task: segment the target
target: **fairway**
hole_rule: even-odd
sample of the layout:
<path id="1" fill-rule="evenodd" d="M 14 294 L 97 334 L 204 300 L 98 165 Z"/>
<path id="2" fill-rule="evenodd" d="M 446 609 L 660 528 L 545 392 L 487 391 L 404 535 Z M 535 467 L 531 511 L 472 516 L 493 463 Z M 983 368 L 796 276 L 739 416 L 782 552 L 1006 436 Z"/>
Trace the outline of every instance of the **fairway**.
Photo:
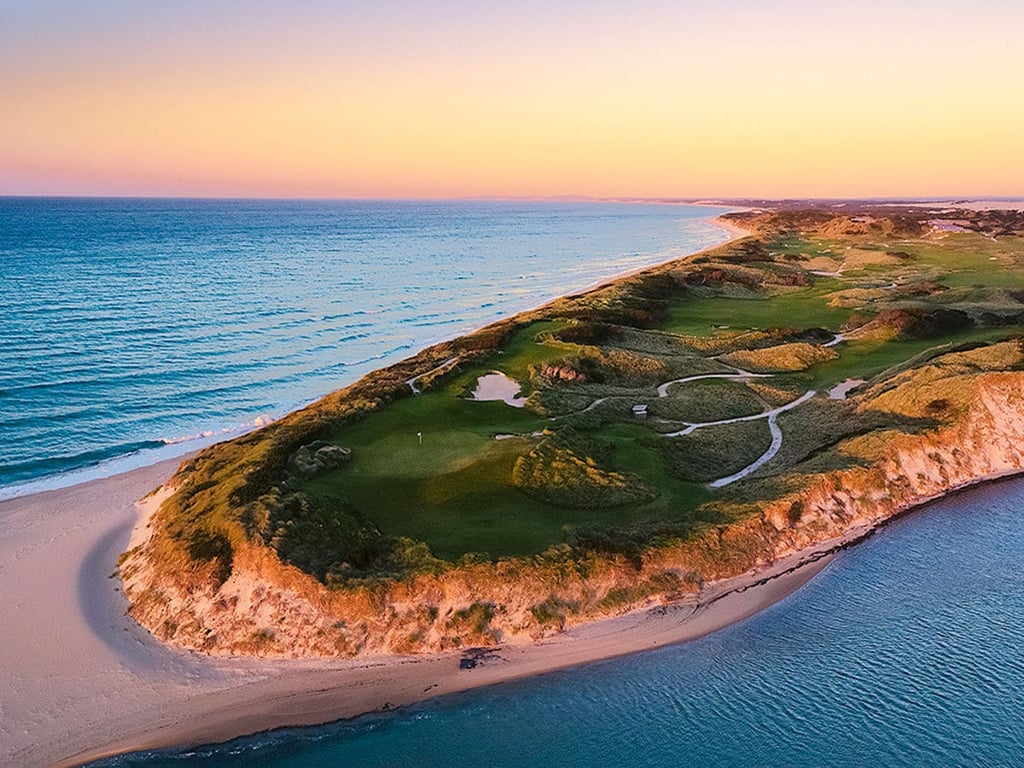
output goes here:
<path id="1" fill-rule="evenodd" d="M 659 316 L 656 334 L 595 320 L 585 324 L 559 315 L 557 301 L 549 314 L 516 327 L 499 348 L 475 358 L 458 359 L 436 377 L 419 380 L 426 391 L 404 397 L 335 433 L 331 442 L 352 450 L 352 462 L 304 484 L 302 490 L 323 516 L 353 514 L 376 535 L 425 542 L 433 556 L 453 563 L 465 556 L 496 558 L 535 555 L 594 531 L 626 531 L 658 524 L 691 531 L 721 519 L 721 508 L 706 503 L 731 492 L 706 485 L 754 463 L 772 442 L 764 414 L 811 391 L 824 392 L 845 379 L 872 379 L 923 354 L 937 354 L 961 344 L 994 342 L 1020 328 L 1013 320 L 992 328 L 980 324 L 927 338 L 906 338 L 897 331 L 857 335 L 882 310 L 930 311 L 931 307 L 1005 315 L 1018 305 L 1004 289 L 1024 277 L 1011 248 L 974 234 L 898 242 L 887 249 L 868 237 L 821 238 L 784 235 L 748 259 L 740 246 L 724 247 L 721 265 L 709 254 L 701 258 L 716 280 L 650 302 L 610 286 L 607 299 L 594 305 L 599 317 L 636 307 Z M 827 442 L 828 423 L 799 416 L 833 412 L 821 405 L 782 416 L 783 448 L 756 476 L 780 475 Z M 480 376 L 498 370 L 519 383 L 527 408 L 467 399 Z M 730 380 L 729 354 L 739 359 L 777 360 L 785 369 L 746 380 Z M 804 271 L 802 263 L 835 265 L 830 275 Z M 847 419 L 849 429 L 869 429 L 859 421 Z M 808 354 L 831 339 L 830 349 Z M 656 389 L 670 380 L 694 379 Z M 699 378 L 712 370 L 719 378 Z"/>

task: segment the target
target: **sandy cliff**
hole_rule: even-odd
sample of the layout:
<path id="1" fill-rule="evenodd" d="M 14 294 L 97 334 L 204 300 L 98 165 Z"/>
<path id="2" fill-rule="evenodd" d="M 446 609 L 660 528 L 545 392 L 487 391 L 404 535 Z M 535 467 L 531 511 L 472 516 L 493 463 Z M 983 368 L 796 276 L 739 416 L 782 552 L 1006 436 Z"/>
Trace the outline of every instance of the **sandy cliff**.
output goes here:
<path id="1" fill-rule="evenodd" d="M 851 468 L 797 478 L 795 490 L 759 504 L 738 522 L 709 529 L 695 539 L 647 551 L 640 562 L 596 556 L 586 561 L 513 559 L 492 563 L 465 563 L 440 573 L 332 591 L 296 568 L 283 564 L 271 549 L 255 544 L 236 551 L 230 575 L 222 584 L 204 574 L 178 572 L 159 561 L 153 535 L 160 526 L 140 525 L 121 567 L 132 616 L 160 638 L 175 645 L 213 654 L 306 657 L 422 652 L 531 640 L 575 625 L 662 602 L 698 602 L 720 582 L 821 544 L 864 532 L 913 507 L 957 488 L 1021 471 L 1024 464 L 1024 372 L 963 373 L 954 386 L 935 381 L 935 390 L 955 392 L 952 401 L 940 400 L 949 415 L 936 428 L 917 434 L 892 431 L 853 438 L 841 447 L 857 457 Z M 899 387 L 864 394 L 861 408 L 885 409 Z M 924 415 L 939 399 L 926 397 L 917 406 Z M 927 394 L 928 387 L 917 380 L 904 386 Z"/>

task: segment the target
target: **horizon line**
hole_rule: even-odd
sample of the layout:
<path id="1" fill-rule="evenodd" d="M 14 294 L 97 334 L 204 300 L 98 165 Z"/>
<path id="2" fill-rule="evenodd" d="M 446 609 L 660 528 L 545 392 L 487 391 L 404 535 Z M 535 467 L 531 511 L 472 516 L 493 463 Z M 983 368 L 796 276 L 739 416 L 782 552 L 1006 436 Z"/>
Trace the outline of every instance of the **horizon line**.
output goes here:
<path id="1" fill-rule="evenodd" d="M 705 205 L 765 202 L 917 202 L 922 203 L 999 201 L 1024 202 L 1024 195 L 935 195 L 821 196 L 790 196 L 776 197 L 752 195 L 746 196 L 622 195 L 598 196 L 579 194 L 547 195 L 491 195 L 380 197 L 374 196 L 301 196 L 132 194 L 27 193 L 0 193 L 0 199 L 50 199 L 139 200 L 303 202 L 546 202 L 649 203 Z"/>

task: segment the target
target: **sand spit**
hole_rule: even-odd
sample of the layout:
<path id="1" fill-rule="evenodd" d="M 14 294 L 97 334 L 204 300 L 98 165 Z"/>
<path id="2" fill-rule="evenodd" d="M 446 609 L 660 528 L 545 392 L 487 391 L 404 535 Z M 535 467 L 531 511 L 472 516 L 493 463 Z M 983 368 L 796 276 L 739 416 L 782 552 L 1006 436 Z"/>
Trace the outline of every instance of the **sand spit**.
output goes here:
<path id="1" fill-rule="evenodd" d="M 536 642 L 423 656 L 372 656 L 349 660 L 256 660 L 249 658 L 212 658 L 163 646 L 127 617 L 118 579 L 109 578 L 136 522 L 141 532 L 157 498 L 140 507 L 133 500 L 171 476 L 176 463 L 166 463 L 70 488 L 0 503 L 0 589 L 6 597 L 5 621 L 0 623 L 0 691 L 0 765 L 74 765 L 104 756 L 141 749 L 211 743 L 279 727 L 311 725 L 397 707 L 447 694 L 691 640 L 753 615 L 798 589 L 829 563 L 834 552 L 857 542 L 888 521 L 882 517 L 851 526 L 843 535 L 810 545 L 738 576 L 706 585 L 696 596 L 588 624 Z M 1013 474 L 1010 469 L 976 481 Z"/>
<path id="2" fill-rule="evenodd" d="M 115 574 L 116 562 L 138 517 L 135 501 L 172 474 L 180 460 L 172 460 L 110 478 L 0 503 L 0 591 L 4 596 L 3 620 L 0 625 L 0 691 L 0 765 L 44 765 L 59 760 L 84 745 L 117 737 L 121 721 L 143 711 L 158 711 L 163 703 L 256 679 L 254 663 L 225 664 L 167 648 L 125 616 L 125 601 Z"/>
<path id="3" fill-rule="evenodd" d="M 72 765 L 116 753 L 150 747 L 214 742 L 275 727 L 320 723 L 457 691 L 695 637 L 759 610 L 798 586 L 812 574 L 808 569 L 722 602 L 714 611 L 673 610 L 650 619 L 643 613 L 606 622 L 531 646 L 498 651 L 508 662 L 479 664 L 470 674 L 460 668 L 461 655 L 388 658 L 351 661 L 262 661 L 249 658 L 213 658 L 164 646 L 126 615 L 126 604 L 116 572 L 118 556 L 127 549 L 134 526 L 148 511 L 135 503 L 171 477 L 183 457 L 115 476 L 0 502 L 0 591 L 5 597 L 0 632 L 0 765 Z M 752 234 L 724 220 L 710 220 L 733 240 Z M 608 283 L 650 267 L 643 267 L 600 281 Z M 407 382 L 415 394 L 422 374 Z"/>
<path id="4" fill-rule="evenodd" d="M 799 530 L 791 525 L 792 508 L 772 510 L 771 524 L 789 532 L 777 559 L 733 578 L 707 584 L 697 595 L 572 629 L 563 634 L 537 641 L 466 652 L 416 656 L 369 656 L 351 660 L 260 661 L 249 658 L 208 657 L 163 646 L 125 615 L 126 603 L 114 574 L 119 553 L 126 549 L 134 524 L 141 536 L 154 500 L 139 508 L 134 501 L 172 476 L 174 461 L 79 486 L 0 503 L 0 587 L 6 603 L 0 637 L 0 765 L 68 765 L 134 749 L 214 742 L 275 727 L 316 724 L 464 690 L 696 638 L 753 614 L 797 589 L 829 562 L 831 553 L 864 537 L 890 516 L 958 487 L 1023 470 L 1014 438 L 1020 432 L 1018 420 L 1009 425 L 1008 395 L 1020 392 L 1018 380 L 1007 380 L 984 395 L 987 406 L 974 428 L 950 435 L 954 439 L 903 452 L 842 493 L 824 485 L 814 490 L 803 514 L 811 524 Z M 909 482 L 897 499 L 880 495 L 888 486 L 889 479 Z M 828 536 L 831 517 L 844 534 L 811 544 L 811 536 Z"/>

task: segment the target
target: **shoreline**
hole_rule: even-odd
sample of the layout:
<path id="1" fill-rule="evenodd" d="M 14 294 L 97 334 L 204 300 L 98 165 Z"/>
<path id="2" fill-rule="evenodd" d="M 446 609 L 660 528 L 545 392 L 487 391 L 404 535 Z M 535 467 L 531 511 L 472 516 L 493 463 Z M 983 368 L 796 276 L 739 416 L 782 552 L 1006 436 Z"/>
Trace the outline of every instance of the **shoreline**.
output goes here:
<path id="1" fill-rule="evenodd" d="M 379 656 L 348 660 L 262 660 L 244 657 L 209 657 L 164 646 L 124 613 L 125 602 L 117 581 L 106 572 L 151 509 L 135 501 L 151 483 L 169 480 L 177 465 L 170 462 L 34 497 L 0 502 L 0 590 L 19 595 L 9 620 L 0 626 L 0 641 L 8 651 L 0 661 L 0 677 L 7 690 L 23 693 L 16 706 L 5 704 L 5 719 L 0 725 L 0 763 L 70 766 L 138 750 L 180 748 L 216 743 L 280 728 L 318 725 L 405 706 L 450 694 L 695 640 L 759 613 L 798 590 L 832 562 L 839 551 L 854 546 L 888 524 L 945 497 L 1020 473 L 983 478 L 954 487 L 876 524 L 861 526 L 731 579 L 711 583 L 696 596 L 580 626 L 536 642 L 481 649 L 475 668 L 461 668 L 465 652 L 416 656 Z M 56 577 L 32 587 L 25 580 L 42 570 Z M 31 552 L 11 548 L 11 538 L 37 544 Z M 85 524 L 63 528 L 70 517 Z"/>
<path id="2" fill-rule="evenodd" d="M 12 701 L 0 701 L 0 763 L 72 765 L 131 751 L 211 744 L 278 728 L 315 725 L 388 710 L 449 694 L 694 640 L 752 616 L 796 591 L 831 563 L 836 553 L 865 539 L 890 522 L 969 487 L 1020 473 L 1022 467 L 1001 473 L 979 467 L 942 487 L 885 517 L 858 521 L 825 541 L 811 543 L 733 577 L 706 583 L 699 593 L 575 627 L 546 639 L 442 654 L 365 656 L 354 659 L 265 659 L 203 655 L 162 644 L 125 614 L 126 603 L 115 571 L 118 555 L 145 533 L 147 517 L 159 503 L 159 494 L 186 455 L 124 473 L 56 490 L 0 501 L 0 587 L 9 597 L 6 620 L 0 627 L 0 645 L 8 651 L 0 660 L 0 680 Z M 712 223 L 730 232 L 729 242 L 750 233 L 717 220 Z"/>
<path id="3" fill-rule="evenodd" d="M 0 762 L 71 765 L 130 750 L 220 741 L 276 727 L 319 724 L 458 691 L 634 652 L 648 647 L 692 639 L 751 615 L 792 591 L 813 575 L 806 571 L 787 591 L 774 597 L 762 590 L 741 600 L 731 599 L 680 624 L 678 605 L 662 617 L 657 639 L 629 629 L 634 624 L 647 625 L 646 612 L 611 619 L 612 625 L 589 625 L 534 645 L 507 648 L 518 660 L 512 665 L 483 665 L 460 677 L 460 655 L 366 658 L 355 661 L 271 661 L 248 658 L 207 657 L 163 645 L 129 617 L 115 566 L 144 513 L 136 503 L 163 485 L 197 448 L 190 446 L 181 454 L 87 480 L 0 499 L 0 589 L 14 597 L 0 634 L 0 645 L 7 651 L 0 662 L 0 679 L 11 701 L 0 701 Z M 706 222 L 727 234 L 718 244 L 599 280 L 583 290 L 590 290 L 664 264 L 683 260 L 751 233 L 712 217 Z M 324 689 L 324 674 L 336 680 L 330 696 Z M 410 663 L 418 670 L 415 685 L 408 686 Z M 402 668 L 400 681 L 387 673 Z M 604 632 L 623 641 L 609 644 Z"/>
<path id="4" fill-rule="evenodd" d="M 109 683 L 109 671 L 80 663 L 74 656 L 33 661 L 60 675 L 62 664 L 82 705 L 67 713 L 74 721 L 32 743 L 0 750 L 0 758 L 21 764 L 71 766 L 139 750 L 179 749 L 224 742 L 281 728 L 315 726 L 391 710 L 443 696 L 692 641 L 754 616 L 795 592 L 829 565 L 841 550 L 851 548 L 893 522 L 927 507 L 931 503 L 980 485 L 1021 475 L 1013 472 L 961 484 L 874 524 L 854 527 L 841 536 L 814 545 L 736 577 L 709 584 L 696 597 L 640 609 L 609 619 L 586 624 L 530 644 L 513 644 L 478 650 L 476 667 L 465 669 L 460 664 L 467 652 L 411 656 L 379 656 L 348 660 L 261 660 L 245 657 L 213 658 L 164 646 L 123 613 L 124 599 L 113 581 L 94 571 L 91 576 L 94 598 L 122 609 L 114 622 L 100 629 L 90 620 L 91 640 L 129 653 L 113 660 L 118 667 L 131 667 L 131 674 L 117 685 L 99 691 L 96 686 Z M 92 499 L 124 498 L 155 474 L 138 471 L 88 484 Z M 144 524 L 147 512 L 131 501 L 101 543 L 110 554 L 127 545 L 126 517 Z M 25 499 L 0 503 L 0 523 L 19 513 Z M 0 680 L 8 676 L 9 655 L 0 664 Z M 98 717 L 94 701 L 100 696 L 108 706 Z M 0 567 L 0 588 L 9 589 L 5 571 Z M 174 469 L 166 462 L 159 469 L 168 478 Z M 0 555 L 7 556 L 4 540 L 0 537 Z M 85 616 L 96 608 L 80 605 Z"/>

